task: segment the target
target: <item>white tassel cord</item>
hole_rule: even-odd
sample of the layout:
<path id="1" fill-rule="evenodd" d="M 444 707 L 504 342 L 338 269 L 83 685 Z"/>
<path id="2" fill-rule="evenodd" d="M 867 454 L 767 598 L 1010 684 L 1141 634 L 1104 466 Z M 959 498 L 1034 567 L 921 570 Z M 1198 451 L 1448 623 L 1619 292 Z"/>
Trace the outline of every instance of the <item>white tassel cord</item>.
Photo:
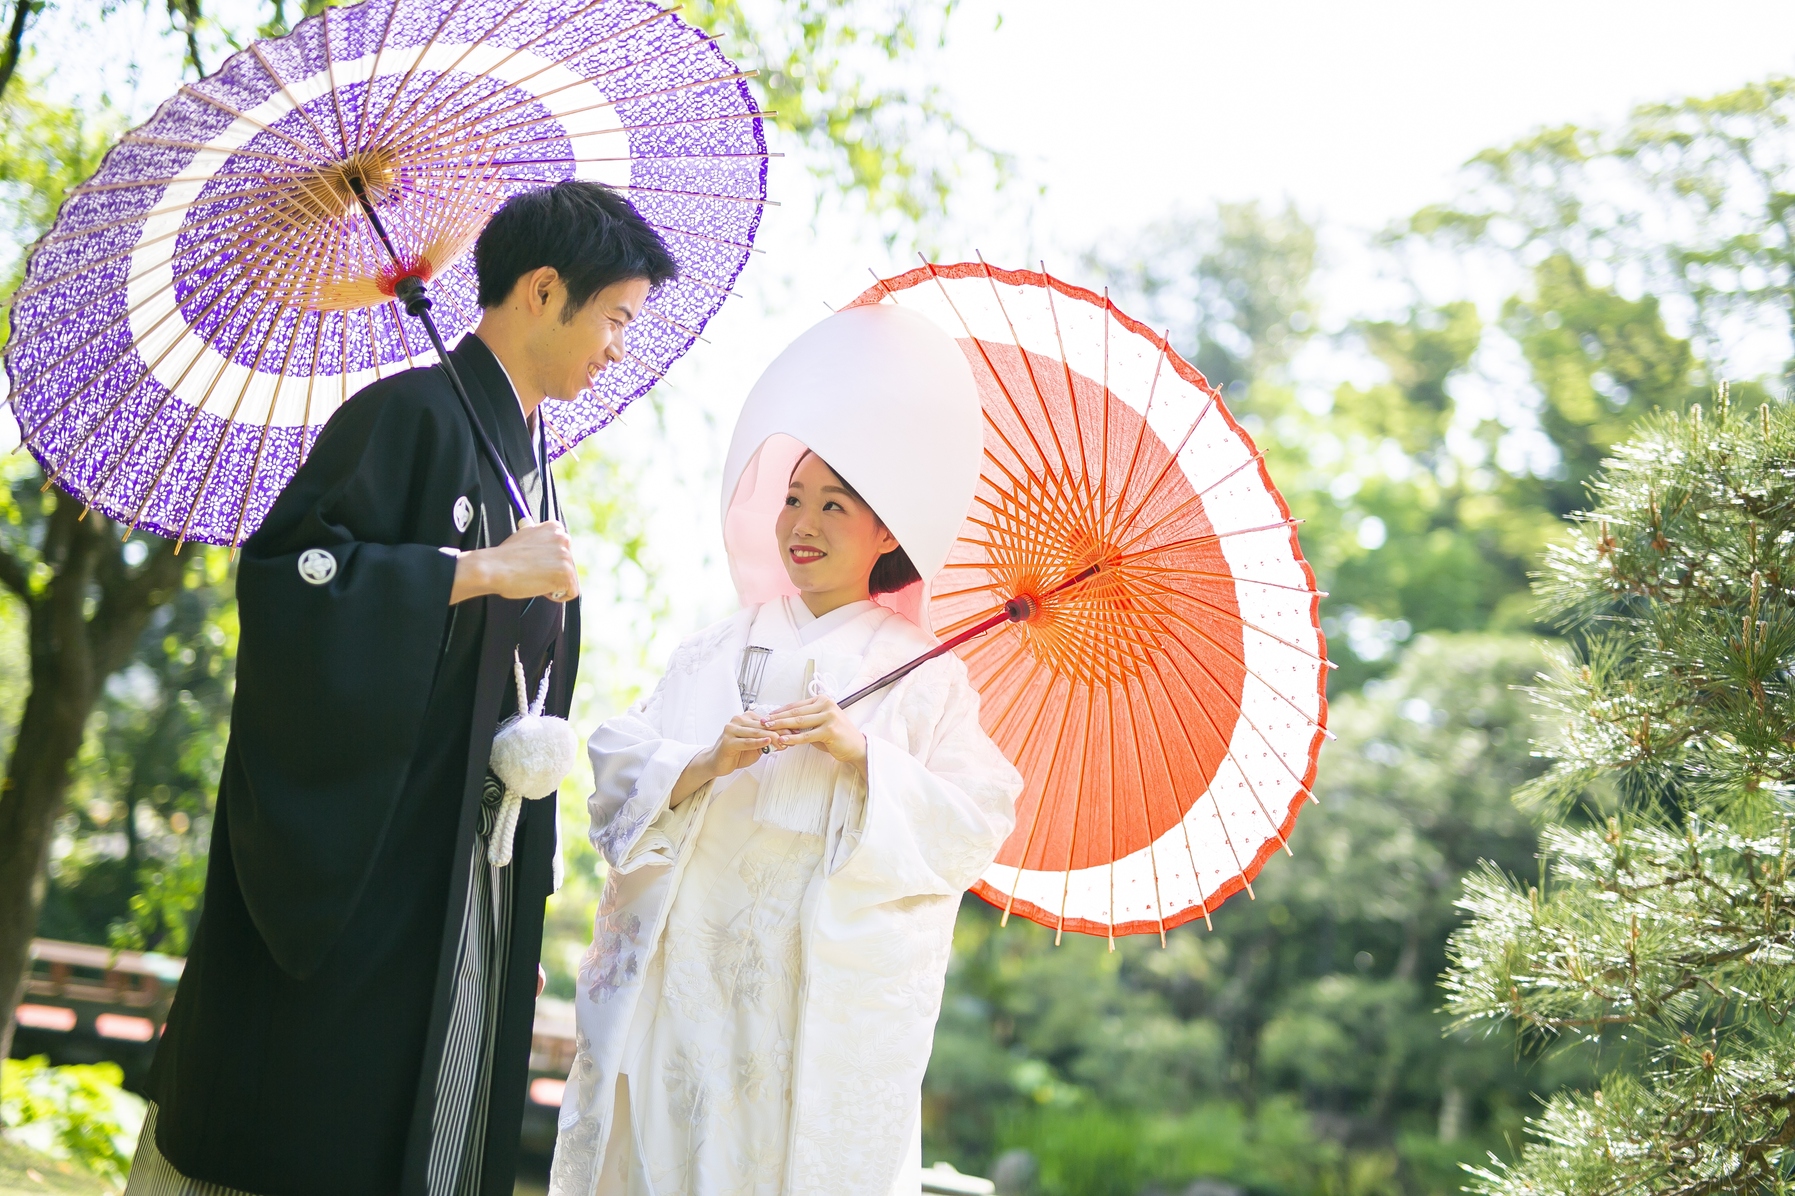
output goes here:
<path id="1" fill-rule="evenodd" d="M 538 800 L 555 792 L 578 758 L 579 738 L 567 720 L 542 714 L 552 671 L 552 662 L 542 676 L 534 703 L 530 703 L 521 659 L 514 650 L 514 673 L 518 699 L 518 714 L 501 725 L 495 735 L 490 766 L 506 789 L 489 842 L 488 860 L 494 867 L 505 867 L 512 861 L 515 830 L 524 800 Z"/>

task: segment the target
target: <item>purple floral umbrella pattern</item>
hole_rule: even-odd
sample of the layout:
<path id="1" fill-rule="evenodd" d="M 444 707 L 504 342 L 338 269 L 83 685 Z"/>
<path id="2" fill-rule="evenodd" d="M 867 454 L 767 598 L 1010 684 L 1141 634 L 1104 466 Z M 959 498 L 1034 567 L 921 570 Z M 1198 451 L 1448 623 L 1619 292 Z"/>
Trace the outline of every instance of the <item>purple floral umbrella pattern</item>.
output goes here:
<path id="1" fill-rule="evenodd" d="M 366 188 L 407 269 L 429 280 L 437 322 L 451 343 L 478 315 L 470 246 L 488 217 L 510 194 L 574 177 L 619 187 L 669 243 L 681 277 L 656 291 L 628 336 L 626 355 L 575 401 L 544 406 L 556 456 L 612 420 L 688 350 L 746 265 L 766 197 L 766 138 L 744 77 L 704 33 L 647 0 L 370 0 L 305 20 L 288 37 L 252 45 L 206 79 L 185 87 L 111 151 L 93 178 L 70 194 L 50 232 L 36 245 L 14 302 L 6 366 L 22 438 L 55 483 L 91 508 L 164 537 L 235 545 L 256 528 L 336 407 L 375 378 L 436 360 L 420 326 L 392 299 L 397 269 L 357 206 L 351 180 Z"/>

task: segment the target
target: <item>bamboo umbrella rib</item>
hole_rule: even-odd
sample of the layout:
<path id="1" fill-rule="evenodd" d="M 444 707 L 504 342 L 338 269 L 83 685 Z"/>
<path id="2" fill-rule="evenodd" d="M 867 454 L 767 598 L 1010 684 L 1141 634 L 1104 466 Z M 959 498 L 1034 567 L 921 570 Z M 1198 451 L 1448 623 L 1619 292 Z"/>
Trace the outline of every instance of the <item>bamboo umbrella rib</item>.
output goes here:
<path id="1" fill-rule="evenodd" d="M 398 309 L 396 301 L 389 301 L 378 306 L 387 316 L 390 325 L 398 336 L 408 368 L 415 368 L 416 364 L 411 347 L 402 322 L 398 317 Z"/>
<path id="2" fill-rule="evenodd" d="M 1211 810 L 1221 827 L 1224 839 L 1235 862 L 1238 872 L 1246 887 L 1250 899 L 1254 898 L 1250 880 L 1246 880 L 1246 870 L 1225 820 L 1221 815 L 1219 803 L 1212 796 L 1210 800 Z M 1167 702 L 1168 708 L 1176 720 L 1185 745 L 1195 757 L 1195 745 L 1181 711 L 1176 703 Z M 1157 658 L 1150 660 L 1150 665 L 1162 687 L 1169 695 L 1172 691 L 1159 667 Z M 1199 699 L 1196 703 L 1208 716 Z"/>
<path id="3" fill-rule="evenodd" d="M 959 590 L 936 593 L 932 595 L 932 601 L 940 601 L 980 593 L 1003 589 L 1005 583 L 994 581 L 981 585 Z M 988 608 L 976 618 L 988 617 L 993 612 L 994 608 Z"/>
<path id="4" fill-rule="evenodd" d="M 1016 873 L 1000 925 L 1006 925 L 1015 901 L 1015 891 L 1019 886 L 1021 874 L 1025 869 L 1048 797 L 1044 788 L 1038 795 L 1035 812 L 1016 867 Z M 1055 732 L 1048 767 L 1043 776 L 1053 776 L 1064 740 L 1064 729 L 1070 713 L 1070 702 L 1060 704 L 1060 722 Z M 1025 758 L 1027 748 L 1042 723 L 1042 717 L 1051 703 L 1043 702 L 1037 707 L 1036 716 L 1017 751 L 1018 761 Z"/>
<path id="5" fill-rule="evenodd" d="M 1193 593 L 1167 586 L 1145 574 L 1131 579 L 1137 584 L 1147 586 L 1156 593 L 1179 598 L 1216 612 L 1231 622 L 1237 622 L 1240 626 L 1254 631 L 1320 664 L 1321 658 L 1318 653 L 1293 642 L 1230 610 L 1226 607 L 1199 597 Z"/>
<path id="6" fill-rule="evenodd" d="M 365 81 L 363 97 L 356 114 L 356 145 L 365 146 L 366 122 L 371 104 L 373 83 L 381 77 L 381 63 L 388 49 L 394 24 L 399 11 L 399 5 L 395 4 L 388 9 L 385 23 L 380 37 L 376 43 L 374 58 Z M 443 27 L 439 24 L 438 31 Z"/>
<path id="7" fill-rule="evenodd" d="M 253 361 L 233 403 L 230 416 L 221 422 L 220 432 L 209 455 L 201 480 L 195 490 L 194 499 L 177 537 L 176 552 L 184 545 L 201 500 L 212 478 L 219 456 L 240 411 L 246 395 L 256 379 L 256 374 L 286 305 L 282 304 L 276 307 L 274 317 L 270 319 Z M 203 404 L 195 408 L 194 419 L 203 408 Z M 269 414 L 271 418 L 274 405 L 270 403 Z M 150 499 L 146 493 L 145 507 Z M 288 351 L 290 356 L 291 344 L 289 340 Z"/>
<path id="8" fill-rule="evenodd" d="M 108 319 L 56 359 L 19 384 L 19 389 L 28 390 L 41 383 L 78 353 L 102 339 L 120 324 L 126 322 L 143 307 L 162 295 L 151 293 Z M 90 373 L 89 383 L 100 377 L 158 327 L 179 311 L 178 306 L 172 306 L 145 333 L 132 339 L 104 366 Z M 199 272 L 210 269 L 220 258 L 239 247 L 227 243 L 172 279 L 177 286 Z M 56 317 L 50 328 L 59 327 L 66 320 L 86 313 L 82 308 L 72 307 Z"/>
<path id="9" fill-rule="evenodd" d="M 123 451 L 117 455 L 91 491 L 90 505 L 105 496 L 122 465 L 132 457 L 140 440 L 176 396 L 181 382 L 203 358 L 203 350 L 194 354 L 173 386 L 167 387 L 149 415 L 138 422 L 136 429 Z M 253 319 L 244 325 L 229 353 L 221 356 L 205 391 L 197 403 L 192 404 L 187 422 L 179 434 L 171 438 L 169 449 L 145 493 L 144 499 L 128 522 L 126 538 L 133 532 L 149 500 L 174 456 L 178 451 L 195 415 L 202 410 L 218 380 L 254 326 Z M 244 290 L 220 327 L 230 325 L 254 293 Z M 204 348 L 213 348 L 212 338 L 208 337 L 203 340 Z"/>
<path id="10" fill-rule="evenodd" d="M 644 122 L 639 124 L 587 130 L 561 130 L 553 134 L 534 137 L 511 139 L 505 142 L 506 150 L 513 150 L 527 146 L 575 141 L 582 138 L 599 137 L 612 137 L 631 133 L 671 128 L 693 127 L 744 120 L 756 121 L 777 114 L 769 111 L 749 111 L 662 121 Z M 441 156 L 448 160 L 463 160 L 458 154 L 447 152 L 448 147 L 441 147 L 446 150 Z M 581 161 L 602 159 L 581 159 L 567 157 L 560 161 Z M 616 160 L 633 161 L 640 160 L 637 155 Z"/>
<path id="11" fill-rule="evenodd" d="M 1210 917 L 1209 900 L 1204 891 L 1201 879 L 1201 868 L 1195 859 L 1194 848 L 1190 841 L 1187 812 L 1179 818 L 1178 825 L 1181 831 L 1194 882 L 1197 886 L 1199 899 L 1206 927 L 1213 932 L 1213 924 Z M 1163 746 L 1167 740 L 1159 719 L 1157 702 L 1145 701 L 1144 705 L 1153 728 L 1153 735 L 1150 742 L 1161 745 L 1159 761 L 1166 777 L 1169 790 L 1172 778 L 1169 762 L 1165 757 Z M 1171 692 L 1164 679 L 1155 671 L 1155 678 L 1159 683 L 1162 692 L 1169 696 Z"/>
<path id="12" fill-rule="evenodd" d="M 180 92 L 192 96 L 237 120 L 242 121 L 269 135 L 284 141 L 298 150 L 312 156 L 314 163 L 323 165 L 323 160 L 317 157 L 317 149 L 247 114 L 229 103 L 205 93 L 192 84 L 184 84 Z"/>
<path id="13" fill-rule="evenodd" d="M 341 90 L 336 74 L 336 64 L 331 42 L 332 12 L 327 8 L 321 18 L 323 48 L 330 94 L 338 132 L 340 154 L 347 158 L 352 152 L 341 100 Z"/>
<path id="14" fill-rule="evenodd" d="M 1127 469 L 1117 494 L 1116 506 L 1119 510 L 1133 484 L 1134 475 L 1149 426 L 1154 402 L 1157 395 L 1157 387 L 1166 356 L 1165 343 L 1162 339 L 1159 353 L 1155 359 L 1155 364 L 1147 398 L 1142 411 Z M 1113 539 L 1110 527 L 1106 526 L 1103 535 L 1105 542 Z"/>
<path id="15" fill-rule="evenodd" d="M 562 156 L 553 158 L 496 160 L 495 164 L 500 166 L 553 165 L 566 163 L 587 164 L 632 162 L 643 160 L 657 164 L 669 162 L 696 161 L 729 161 L 733 160 L 758 161 L 785 157 L 783 153 L 760 152 L 710 153 L 656 155 L 646 160 L 637 155 L 579 156 Z M 709 193 L 703 193 L 706 198 L 713 198 Z"/>
<path id="16" fill-rule="evenodd" d="M 1060 437 L 1058 428 L 1050 413 L 1048 401 L 1037 377 L 1029 353 L 1022 345 L 1013 322 L 1002 299 L 989 265 L 979 253 L 978 259 L 982 267 L 994 301 L 1011 335 L 1011 339 L 1040 407 L 1040 412 L 1058 457 L 1061 473 L 1069 485 L 1073 480 L 1073 470 Z M 1068 391 L 1068 402 L 1074 397 L 1074 392 Z"/>
<path id="17" fill-rule="evenodd" d="M 196 197 L 189 201 L 115 219 L 79 229 L 50 234 L 41 240 L 40 244 L 59 244 L 144 223 L 153 218 L 186 212 L 197 206 L 208 206 L 230 199 L 243 199 L 247 201 L 218 212 L 211 213 L 197 221 L 186 223 L 169 233 L 138 242 L 132 249 L 139 249 L 184 232 L 190 232 L 239 215 L 256 207 L 251 198 L 262 199 L 283 189 L 284 187 L 261 187 L 209 197 Z"/>
<path id="18" fill-rule="evenodd" d="M 484 71 L 468 72 L 466 80 L 431 105 L 432 110 L 443 115 L 443 119 L 452 121 L 461 109 L 450 111 L 450 107 L 468 90 L 480 81 L 503 82 L 502 70 L 514 59 L 602 4 L 605 0 L 589 0 L 585 7 L 576 7 L 555 24 L 550 25 L 519 45 L 509 48 L 509 52 Z M 403 113 L 389 123 L 383 118 L 376 135 L 383 138 L 389 136 L 393 128 L 407 126 L 423 100 L 434 90 L 437 83 L 460 71 L 461 66 L 477 47 L 490 44 L 492 36 L 526 6 L 527 0 L 521 0 L 516 6 L 493 23 L 486 37 L 470 42 L 449 65 L 436 72 L 411 100 Z M 567 55 L 569 59 L 584 51 L 622 35 L 627 30 L 620 30 L 588 46 L 582 46 Z M 421 124 L 427 128 L 432 122 L 427 117 Z"/>
<path id="19" fill-rule="evenodd" d="M 89 182 L 70 189 L 69 195 L 81 195 L 129 190 L 163 191 L 172 186 L 182 184 L 206 184 L 224 176 L 219 171 L 200 175 L 176 175 L 109 182 Z M 307 167 L 304 171 L 284 172 L 265 172 L 257 176 L 245 174 L 241 178 L 260 177 L 265 181 L 280 180 L 300 180 L 311 176 L 315 168 Z"/>
<path id="20" fill-rule="evenodd" d="M 1123 700 L 1126 704 L 1131 741 L 1140 783 L 1138 789 L 1143 815 L 1143 822 L 1147 829 L 1149 859 L 1154 888 L 1156 922 L 1162 948 L 1166 945 L 1166 930 L 1164 918 L 1164 906 L 1157 860 L 1158 831 L 1153 825 L 1151 806 L 1146 797 L 1147 766 L 1141 745 L 1142 737 L 1135 713 L 1132 687 L 1124 685 L 1122 689 Z M 1112 777 L 1115 772 L 1112 758 Z M 1112 846 L 1112 856 L 1116 853 Z"/>
<path id="21" fill-rule="evenodd" d="M 436 45 L 444 32 L 459 13 L 464 0 L 454 0 L 443 10 L 441 18 L 429 37 L 414 50 L 411 61 L 399 81 L 381 114 L 370 127 L 365 128 L 358 123 L 358 133 L 359 143 L 364 145 L 377 136 L 393 107 L 405 93 L 418 68 Z M 496 24 L 487 30 L 488 35 L 496 31 Z M 369 106 L 364 105 L 364 114 Z M 387 39 L 382 37 L 383 46 Z"/>
<path id="22" fill-rule="evenodd" d="M 1131 564 L 1158 554 L 1192 548 L 1232 537 L 1289 528 L 1300 525 L 1301 520 L 1285 519 L 1268 524 L 1208 533 L 1200 536 L 1188 537 L 1121 555 L 1111 562 L 1116 565 Z"/>
<path id="23" fill-rule="evenodd" d="M 245 485 L 231 539 L 233 555 L 243 542 L 243 528 L 263 459 L 273 420 L 286 379 L 293 352 L 298 343 L 298 321 L 296 320 L 281 361 Z M 314 349 L 318 344 L 314 338 Z"/>
<path id="24" fill-rule="evenodd" d="M 374 316 L 372 307 L 360 309 L 365 317 L 366 327 L 366 337 L 365 342 L 367 359 L 377 382 L 382 378 L 381 365 L 376 349 Z"/>
<path id="25" fill-rule="evenodd" d="M 1214 405 L 1214 395 L 1209 395 L 1204 405 L 1183 435 L 1176 448 L 1172 450 L 1153 481 L 1141 493 L 1133 508 L 1120 522 L 1111 535 L 1117 537 L 1127 534 L 1172 470 L 1177 467 L 1179 458 L 1197 429 Z"/>
<path id="26" fill-rule="evenodd" d="M 66 468 L 78 458 L 91 438 L 117 411 L 123 403 L 184 340 L 177 337 L 159 353 L 155 361 L 145 364 L 131 383 L 122 389 L 109 407 L 87 429 L 46 480 L 44 489 L 58 481 Z M 80 388 L 73 392 L 44 417 L 27 435 L 34 439 L 52 419 L 56 418 L 103 376 L 95 372 Z M 202 320 L 228 296 L 228 290 L 220 289 L 195 316 L 195 321 Z M 156 328 L 177 312 L 179 308 L 172 308 L 152 328 Z M 120 354 L 121 358 L 137 345 L 131 344 Z"/>
<path id="27" fill-rule="evenodd" d="M 760 207 L 781 206 L 779 201 L 748 196 L 739 196 L 716 193 L 705 193 L 674 189 L 638 186 L 626 184 L 617 184 L 614 189 L 633 193 L 665 195 L 687 198 L 705 199 Z"/>
<path id="28" fill-rule="evenodd" d="M 1292 769 L 1280 750 L 1266 733 L 1247 713 L 1243 705 L 1236 709 L 1239 718 L 1244 721 L 1260 740 L 1273 758 L 1277 760 L 1295 783 L 1299 791 L 1318 804 L 1319 800 L 1302 778 Z M 1217 686 L 1221 688 L 1221 683 L 1200 659 L 1193 654 L 1192 658 L 1205 672 Z"/>
<path id="29" fill-rule="evenodd" d="M 479 111 L 481 105 L 506 94 L 502 91 L 489 94 L 453 114 L 421 123 L 413 133 L 392 147 L 400 153 L 419 145 L 454 146 L 463 134 L 478 133 L 485 136 L 498 136 L 548 123 L 564 125 L 567 118 L 605 110 L 614 110 L 623 105 L 756 77 L 757 71 L 747 71 L 692 81 L 657 91 L 605 100 L 575 108 L 552 112 L 508 124 L 487 123 L 524 108 L 541 105 L 542 100 L 573 88 L 591 85 L 583 78 L 487 111 Z"/>
<path id="30" fill-rule="evenodd" d="M 1103 295 L 1102 322 L 1102 384 L 1101 408 L 1102 430 L 1100 445 L 1100 482 L 1099 489 L 1104 502 L 1109 502 L 1108 477 L 1111 392 L 1109 386 L 1109 336 L 1112 306 L 1109 301 L 1108 288 L 1104 287 Z"/>
<path id="31" fill-rule="evenodd" d="M 1231 651 L 1229 646 L 1224 644 L 1199 625 L 1162 603 L 1157 603 L 1159 608 L 1191 632 L 1211 645 L 1219 653 L 1240 666 L 1246 674 L 1259 681 L 1283 701 L 1312 727 L 1321 730 L 1331 738 L 1332 734 L 1312 715 L 1305 711 L 1289 697 L 1259 674 L 1243 657 Z M 1141 595 L 1140 602 L 1154 602 L 1152 595 Z"/>
<path id="32" fill-rule="evenodd" d="M 624 356 L 642 368 L 658 381 L 664 378 L 664 372 L 657 369 L 651 364 L 639 357 L 626 347 L 623 350 Z"/>
<path id="33" fill-rule="evenodd" d="M 1116 916 L 1115 901 L 1115 871 L 1117 852 L 1115 817 L 1115 802 L 1105 803 L 1109 817 L 1108 888 L 1107 938 L 1109 951 L 1114 952 L 1114 929 Z M 1107 702 L 1093 703 L 1094 709 L 1100 709 L 1108 719 L 1110 734 L 1104 737 L 1108 748 L 1110 768 L 1109 773 L 1110 785 L 1114 786 L 1116 781 L 1114 699 L 1112 694 Z M 1069 888 L 1069 872 L 1066 882 Z"/>
<path id="34" fill-rule="evenodd" d="M 235 147 L 218 146 L 213 144 L 132 131 L 121 138 L 121 143 L 141 144 L 167 148 L 187 150 L 196 154 L 207 153 L 214 154 L 227 160 L 234 157 L 249 157 L 275 162 L 283 166 L 310 169 L 313 163 L 243 146 Z"/>
<path id="35" fill-rule="evenodd" d="M 1241 575 L 1166 565 L 1153 566 L 1154 573 L 1210 579 L 1231 584 L 1249 584 L 1317 597 L 1327 597 L 1329 592 L 1316 590 L 1310 587 L 1272 581 Z"/>
<path id="36" fill-rule="evenodd" d="M 670 226 L 653 221 L 648 221 L 652 226 L 663 233 L 677 235 L 739 249 L 758 254 L 764 252 L 753 245 Z"/>
<path id="37" fill-rule="evenodd" d="M 1018 640 L 1011 653 L 993 669 L 990 675 L 994 681 L 1007 675 L 1019 662 L 1028 661 L 1029 671 L 1021 685 L 1015 687 L 1007 704 L 990 719 L 990 731 L 994 738 L 1001 732 L 1024 695 L 1031 690 L 1042 670 L 1046 667 L 1042 661 L 1030 651 L 1026 642 Z M 992 640 L 991 644 L 1001 644 L 1002 640 Z"/>
<path id="38" fill-rule="evenodd" d="M 1045 463 L 1046 455 L 1003 376 L 992 361 L 982 340 L 973 333 L 967 320 L 953 300 L 947 288 L 935 270 L 934 265 L 925 258 L 924 264 L 943 298 L 978 352 L 992 378 L 996 381 L 1000 392 L 1035 450 L 1035 459 Z M 986 427 L 995 431 L 1019 463 L 1025 463 L 1027 459 L 995 422 L 987 418 Z M 1031 480 L 1038 482 L 1030 469 Z"/>
<path id="39" fill-rule="evenodd" d="M 287 81 L 277 70 L 262 49 L 260 42 L 251 41 L 249 49 L 269 78 L 273 80 L 293 110 L 298 112 L 315 134 L 319 145 L 328 145 L 328 137 L 301 101 L 293 94 Z M 396 4 L 389 14 L 389 24 L 397 9 Z"/>
<path id="40" fill-rule="evenodd" d="M 993 485 L 993 491 L 1014 497 L 1030 500 L 1026 508 L 1035 510 L 1044 519 L 1052 513 L 1040 503 L 1043 497 L 1054 490 L 1047 486 L 1047 480 L 1037 475 L 1001 429 L 988 421 L 985 427 L 999 437 L 1017 458 L 1016 463 L 1027 477 L 1026 482 L 988 448 L 983 451 L 986 460 L 1004 474 L 1010 485 L 1009 491 Z M 981 494 L 975 494 L 975 499 L 988 508 L 997 511 L 1003 510 Z"/>
<path id="41" fill-rule="evenodd" d="M 1043 286 L 1065 382 L 1067 401 L 1079 456 L 1079 483 L 1084 492 L 1087 518 L 1094 524 L 1098 497 L 1092 490 L 1090 461 L 1083 433 L 1082 421 L 1077 408 L 1077 392 L 1073 373 L 1066 350 L 1051 286 Z M 1042 277 L 1047 277 L 1046 265 L 1044 261 L 1040 263 Z"/>
<path id="42" fill-rule="evenodd" d="M 1245 469 L 1256 464 L 1263 459 L 1263 452 L 1255 452 L 1225 474 L 1188 496 L 1158 518 L 1152 526 L 1143 529 L 1116 546 L 1116 552 L 1126 552 L 1137 544 L 1182 515 L 1184 511 L 1194 503 L 1199 503 L 1207 494 Z M 1134 520 L 1145 506 L 1150 496 L 1144 496 L 1141 503 L 1120 530 L 1125 533 L 1133 524 Z"/>
<path id="43" fill-rule="evenodd" d="M 708 344 L 709 342 L 696 330 L 689 328 L 654 308 L 646 303 L 642 309 L 642 313 L 683 334 Z"/>
<path id="44" fill-rule="evenodd" d="M 1167 660 L 1192 699 L 1192 703 L 1201 711 L 1212 732 L 1223 746 L 1225 756 L 1234 766 L 1286 854 L 1293 855 L 1280 825 L 1265 806 L 1243 763 L 1234 753 L 1230 735 L 1225 734 L 1192 683 L 1185 675 L 1181 663 L 1168 656 Z M 1204 661 L 1192 654 L 1192 659 L 1214 686 L 1224 694 L 1227 688 Z M 1237 714 L 1244 718 L 1244 711 L 1237 709 Z"/>
<path id="45" fill-rule="evenodd" d="M 1233 745 L 1227 740 L 1223 740 L 1229 744 L 1224 751 L 1228 752 L 1228 758 L 1240 775 L 1253 799 L 1253 805 L 1258 805 L 1258 812 L 1264 813 L 1267 824 L 1271 824 L 1271 832 L 1278 841 L 1278 846 L 1282 846 L 1284 855 L 1297 855 L 1292 850 L 1288 840 L 1283 837 L 1283 828 L 1265 806 L 1265 801 L 1258 794 L 1258 786 L 1253 784 L 1253 780 L 1246 769 L 1246 765 L 1239 760 L 1233 751 Z M 1236 706 L 1235 713 L 1246 726 L 1258 736 L 1258 742 L 1264 743 L 1265 749 L 1283 768 L 1287 772 L 1291 772 L 1291 777 L 1295 782 L 1299 792 L 1308 796 L 1315 801 L 1320 801 L 1291 769 L 1291 766 L 1271 740 L 1245 710 Z M 1203 659 L 1192 654 L 1192 661 L 1217 688 L 1221 688 L 1221 679 L 1215 675 L 1207 664 L 1203 664 Z M 1179 680 L 1185 684 L 1185 689 L 1194 695 L 1196 689 L 1185 676 L 1185 672 L 1182 665 L 1170 660 L 1171 667 L 1178 672 Z M 1221 727 L 1215 725 L 1212 718 L 1211 723 L 1216 735 L 1221 737 Z M 1208 718 L 1208 709 L 1203 708 L 1204 717 Z"/>
<path id="46" fill-rule="evenodd" d="M 528 4 L 530 0 L 520 1 L 488 27 L 487 37 L 471 41 L 450 64 L 435 73 L 413 98 L 405 110 L 389 124 L 385 115 L 375 128 L 375 137 L 386 137 L 390 127 L 408 122 L 419 105 L 440 80 L 451 77 L 478 47 L 489 44 L 490 38 Z M 443 110 L 479 79 L 497 77 L 500 71 L 515 58 L 546 38 L 558 32 L 568 24 L 601 6 L 606 0 L 590 0 L 583 6 L 574 8 L 558 22 L 550 25 L 518 46 L 512 47 L 508 53 L 484 72 L 470 72 L 470 78 L 433 105 L 437 111 Z M 595 48 L 629 32 L 633 26 L 615 32 L 581 49 Z M 666 10 L 662 11 L 638 24 L 660 19 Z"/>

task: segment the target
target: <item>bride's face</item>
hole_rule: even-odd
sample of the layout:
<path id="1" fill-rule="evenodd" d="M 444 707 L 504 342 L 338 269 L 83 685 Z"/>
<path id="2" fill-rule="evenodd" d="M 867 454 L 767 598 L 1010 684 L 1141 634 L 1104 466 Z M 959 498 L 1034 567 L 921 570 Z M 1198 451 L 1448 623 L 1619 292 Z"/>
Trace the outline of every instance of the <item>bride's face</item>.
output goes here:
<path id="1" fill-rule="evenodd" d="M 878 558 L 898 543 L 867 505 L 855 498 L 839 477 L 815 454 L 807 454 L 794 472 L 775 530 L 788 576 L 803 594 L 836 595 L 853 601 L 867 596 L 867 581 Z"/>

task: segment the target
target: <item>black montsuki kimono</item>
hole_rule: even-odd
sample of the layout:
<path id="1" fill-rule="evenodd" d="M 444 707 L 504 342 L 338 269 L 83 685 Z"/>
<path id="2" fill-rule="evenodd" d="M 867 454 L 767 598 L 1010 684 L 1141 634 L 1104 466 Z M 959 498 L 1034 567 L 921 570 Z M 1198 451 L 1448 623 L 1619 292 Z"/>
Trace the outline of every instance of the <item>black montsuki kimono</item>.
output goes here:
<path id="1" fill-rule="evenodd" d="M 183 1176 L 265 1196 L 424 1196 L 444 1054 L 482 813 L 482 793 L 495 724 L 516 708 L 512 652 L 520 647 L 532 692 L 547 662 L 554 661 L 548 713 L 567 714 L 578 658 L 578 604 L 484 598 L 449 606 L 456 561 L 443 548 L 471 549 L 503 540 L 515 526 L 505 492 L 440 368 L 410 370 L 367 386 L 335 415 L 260 529 L 245 544 L 237 582 L 240 624 L 236 695 L 212 838 L 204 912 L 153 1068 L 149 1094 L 157 1106 L 155 1145 Z M 508 913 L 487 1045 L 490 1088 L 476 1104 L 474 1132 L 487 1136 L 478 1184 L 461 1191 L 511 1193 L 525 1088 L 543 915 L 557 839 L 553 799 L 524 803 L 501 909 Z M 540 511 L 552 504 L 552 487 L 501 365 L 472 335 L 451 354 L 485 426 Z"/>

